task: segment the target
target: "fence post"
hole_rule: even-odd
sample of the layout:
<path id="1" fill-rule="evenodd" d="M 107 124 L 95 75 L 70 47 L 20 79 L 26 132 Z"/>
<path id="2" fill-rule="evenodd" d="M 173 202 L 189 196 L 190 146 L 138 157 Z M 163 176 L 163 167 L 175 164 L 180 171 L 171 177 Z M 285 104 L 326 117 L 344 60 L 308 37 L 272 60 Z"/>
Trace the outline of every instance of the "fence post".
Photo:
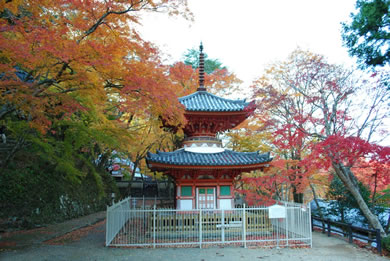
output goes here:
<path id="1" fill-rule="evenodd" d="M 381 255 L 382 254 L 381 241 L 381 234 L 379 229 L 376 229 L 376 241 L 378 253 Z"/>
<path id="2" fill-rule="evenodd" d="M 108 244 L 108 240 L 110 231 L 109 230 L 109 222 L 111 221 L 109 215 L 109 207 L 107 204 L 106 213 L 106 244 L 105 244 L 107 248 Z"/>
<path id="3" fill-rule="evenodd" d="M 224 218 L 225 220 L 224 213 L 225 215 L 224 210 L 225 209 L 220 210 L 222 211 L 221 216 L 221 227 L 222 239 L 222 243 L 226 242 L 225 241 L 225 222 Z"/>
<path id="4" fill-rule="evenodd" d="M 200 248 L 202 248 L 202 209 L 199 209 L 199 240 Z"/>
<path id="5" fill-rule="evenodd" d="M 308 213 L 310 216 L 309 221 L 310 219 L 311 225 L 310 223 L 310 227 L 314 228 L 312 221 L 313 222 L 312 216 L 311 207 L 310 203 L 308 203 Z M 308 232 L 310 232 L 310 248 L 312 248 L 312 240 L 313 242 L 312 238 L 312 234 L 313 230 Z"/>
<path id="6" fill-rule="evenodd" d="M 119 227 L 125 223 L 124 221 L 125 219 L 124 215 L 125 215 L 123 204 L 123 202 L 121 202 L 120 206 L 119 204 L 120 210 L 120 215 L 119 224 L 121 224 L 117 227 Z"/>
<path id="7" fill-rule="evenodd" d="M 325 234 L 327 221 L 323 219 L 321 219 L 322 229 L 322 233 Z"/>
<path id="8" fill-rule="evenodd" d="M 331 225 L 329 221 L 327 221 L 328 231 L 327 236 L 330 237 L 331 235 Z"/>
<path id="9" fill-rule="evenodd" d="M 284 202 L 285 212 L 286 212 L 285 225 L 286 240 L 286 244 L 288 248 L 289 242 L 289 230 L 288 221 L 289 223 L 288 214 L 288 207 L 286 202 Z M 294 215 L 296 211 L 296 208 L 294 207 L 292 207 L 293 211 Z M 300 215 L 303 213 L 299 212 Z"/>
<path id="10" fill-rule="evenodd" d="M 349 239 L 349 243 L 352 243 L 353 242 L 353 238 L 352 225 L 350 224 L 348 224 L 348 231 Z"/>
<path id="11" fill-rule="evenodd" d="M 154 205 L 153 216 L 153 248 L 156 248 L 156 205 Z"/>
<path id="12" fill-rule="evenodd" d="M 245 208 L 246 206 L 244 202 L 243 207 L 243 216 L 242 220 L 243 226 L 243 234 L 244 248 L 247 248 L 246 241 L 246 210 Z"/>
<path id="13" fill-rule="evenodd" d="M 311 231 L 314 231 L 313 216 L 311 214 Z"/>

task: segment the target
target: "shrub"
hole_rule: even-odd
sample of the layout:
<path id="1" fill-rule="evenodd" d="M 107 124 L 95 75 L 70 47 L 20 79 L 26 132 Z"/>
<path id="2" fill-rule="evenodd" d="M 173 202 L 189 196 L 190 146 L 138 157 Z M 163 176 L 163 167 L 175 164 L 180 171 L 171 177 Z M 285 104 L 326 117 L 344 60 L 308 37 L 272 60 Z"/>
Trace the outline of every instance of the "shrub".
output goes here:
<path id="1" fill-rule="evenodd" d="M 93 173 L 86 169 L 84 176 L 79 178 L 77 182 L 72 181 L 67 178 L 66 174 L 56 171 L 51 167 L 49 162 L 39 157 L 32 157 L 32 160 L 25 155 L 23 165 L 18 161 L 9 165 L 0 176 L 0 219 L 6 222 L 3 226 L 10 227 L 24 227 L 29 228 L 49 223 L 57 222 L 96 212 L 105 209 L 106 205 L 110 203 L 111 199 L 111 193 L 116 191 L 115 184 L 110 175 L 103 170 L 97 170 Z M 101 179 L 100 183 L 95 182 L 97 174 Z"/>
<path id="2" fill-rule="evenodd" d="M 382 248 L 390 252 L 390 235 L 388 236 L 383 238 L 381 242 L 382 242 Z"/>

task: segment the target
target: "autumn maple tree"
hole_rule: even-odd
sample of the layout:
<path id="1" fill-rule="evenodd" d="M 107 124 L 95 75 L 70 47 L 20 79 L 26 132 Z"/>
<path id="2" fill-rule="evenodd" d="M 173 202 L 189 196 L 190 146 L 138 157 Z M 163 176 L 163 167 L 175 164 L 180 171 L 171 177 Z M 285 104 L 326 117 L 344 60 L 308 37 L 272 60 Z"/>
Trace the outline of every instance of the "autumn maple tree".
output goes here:
<path id="1" fill-rule="evenodd" d="M 282 89 L 276 81 L 282 77 L 278 74 L 277 67 L 272 67 L 267 69 L 267 74 L 259 78 L 252 87 L 254 91 L 254 97 L 257 101 L 257 116 L 263 123 L 264 129 L 273 134 L 271 139 L 269 140 L 272 145 L 272 151 L 279 156 L 276 160 L 278 167 L 276 168 L 286 179 L 285 183 L 289 184 L 285 191 L 291 190 L 295 202 L 303 203 L 303 193 L 308 185 L 308 180 L 313 173 L 314 168 L 307 168 L 304 163 L 303 159 L 307 153 L 312 137 L 304 134 L 301 129 L 306 127 L 308 123 L 299 119 L 311 114 L 313 110 L 305 103 L 305 97 L 301 95 L 291 95 L 288 91 Z M 286 74 L 293 72 L 292 68 L 285 69 Z M 289 200 L 289 197 L 283 197 L 282 200 Z"/>
<path id="2" fill-rule="evenodd" d="M 375 135 L 382 136 L 384 128 L 383 121 L 387 116 L 387 105 L 386 101 L 388 94 L 381 84 L 384 82 L 375 75 L 364 79 L 356 78 L 351 71 L 340 66 L 329 64 L 323 56 L 299 49 L 297 49 L 283 62 L 278 62 L 270 66 L 264 75 L 254 85 L 255 96 L 261 104 L 269 105 L 277 111 L 275 115 L 271 109 L 271 119 L 278 122 L 275 126 L 276 140 L 280 139 L 279 146 L 288 151 L 300 161 L 294 175 L 300 185 L 302 182 L 301 178 L 308 177 L 312 169 L 332 169 L 355 199 L 359 207 L 371 226 L 384 233 L 383 228 L 379 222 L 378 217 L 373 214 L 360 194 L 357 179 L 352 169 L 362 157 L 372 161 L 379 161 L 384 164 L 390 160 L 389 148 L 377 144 L 372 141 Z M 287 106 L 284 101 L 295 100 L 294 106 Z M 280 118 L 280 111 L 284 112 L 286 117 Z M 358 99 L 364 95 L 370 99 Z M 262 112 L 267 114 L 267 109 Z M 284 97 L 283 102 L 279 101 Z"/>
<path id="3" fill-rule="evenodd" d="M 365 186 L 369 187 L 372 194 L 370 199 L 374 205 L 378 199 L 380 199 L 383 194 L 383 191 L 389 187 L 390 183 L 390 167 L 389 163 L 382 163 L 375 160 L 371 160 L 369 161 L 363 158 L 357 162 L 352 170 L 355 174 L 358 180 L 362 182 Z"/>
<path id="4" fill-rule="evenodd" d="M 272 134 L 265 128 L 264 124 L 261 120 L 256 117 L 252 116 L 240 124 L 235 128 L 226 132 L 225 134 L 228 141 L 226 145 L 229 148 L 235 151 L 246 152 L 250 152 L 257 151 L 266 152 L 271 150 L 271 146 Z"/>
<path id="5" fill-rule="evenodd" d="M 161 63 L 159 51 L 150 43 L 142 39 L 137 30 L 144 12 L 160 12 L 175 16 L 179 15 L 191 20 L 193 15 L 188 11 L 186 0 L 144 0 L 130 1 L 109 0 L 105 1 L 89 0 L 85 1 L 75 0 L 44 1 L 30 0 L 0 1 L 0 125 L 7 137 L 7 144 L 1 144 L 0 153 L 0 169 L 2 185 L 11 184 L 15 187 L 2 187 L 1 204 L 6 203 L 5 199 L 10 197 L 9 193 L 19 186 L 20 178 L 29 181 L 27 173 L 32 173 L 39 179 L 52 177 L 73 184 L 84 183 L 88 177 L 100 188 L 99 196 L 106 195 L 103 185 L 105 179 L 104 168 L 112 150 L 126 151 L 135 161 L 137 153 L 133 151 L 139 139 L 140 131 L 159 128 L 161 118 L 173 125 L 178 125 L 184 122 L 183 108 L 177 100 L 178 86 L 169 76 L 169 67 Z M 19 176 L 11 175 L 16 168 L 23 170 Z M 74 189 L 61 193 L 53 197 L 53 201 Z M 150 145 L 146 142 L 142 148 L 138 148 L 141 152 Z M 147 127 L 136 129 L 146 122 Z M 143 137 L 152 139 L 152 135 Z"/>
<path id="6" fill-rule="evenodd" d="M 247 152 L 252 152 L 257 151 L 261 153 L 265 153 L 270 151 L 272 147 L 272 135 L 265 127 L 262 121 L 258 117 L 252 116 L 233 129 L 229 130 L 223 134 L 223 138 L 227 141 L 226 147 L 234 151 Z M 268 205 L 274 202 L 272 198 L 278 188 L 279 184 L 283 183 L 283 177 L 279 174 L 275 168 L 271 168 L 266 174 L 259 170 L 248 173 L 243 173 L 237 177 L 235 184 L 235 191 L 245 197 L 245 201 L 250 205 Z"/>
<path id="7" fill-rule="evenodd" d="M 126 113 L 133 118 L 138 114 L 151 114 L 157 117 L 162 115 L 169 121 L 176 122 L 182 120 L 180 106 L 177 101 L 173 85 L 166 75 L 167 68 L 161 64 L 157 50 L 152 48 L 151 44 L 142 40 L 133 26 L 139 22 L 139 14 L 145 11 L 155 11 L 162 8 L 171 14 L 189 14 L 185 1 L 154 1 L 148 0 L 130 1 L 7 1 L 1 3 L 0 38 L 0 69 L 1 73 L 0 90 L 0 120 L 5 122 L 7 116 L 26 120 L 29 126 L 45 134 L 56 120 L 71 119 L 73 113 L 93 109 L 100 125 L 107 124 L 107 128 L 122 127 L 107 120 L 107 114 L 114 113 L 117 120 L 121 120 L 120 115 Z"/>
<path id="8" fill-rule="evenodd" d="M 48 109 L 71 113 L 84 105 L 69 94 L 75 93 L 82 97 L 95 97 L 94 102 L 106 102 L 106 96 L 117 92 L 122 97 L 121 104 L 127 110 L 132 107 L 143 107 L 147 110 L 158 106 L 167 100 L 174 105 L 174 99 L 167 81 L 160 81 L 166 78 L 161 74 L 166 71 L 162 66 L 157 53 L 148 42 L 142 41 L 132 25 L 138 22 L 137 11 L 157 9 L 165 5 L 177 8 L 176 4 L 182 1 L 140 1 L 10 1 L 3 4 L 1 44 L 1 69 L 3 73 L 1 85 L 3 105 L 0 112 L 0 119 L 10 112 L 17 112 L 29 114 L 33 125 L 42 130 L 51 123 L 47 121 Z M 26 74 L 22 77 L 14 77 L 19 72 Z M 47 108 L 50 103 L 55 108 Z M 164 108 L 169 111 L 171 106 Z"/>

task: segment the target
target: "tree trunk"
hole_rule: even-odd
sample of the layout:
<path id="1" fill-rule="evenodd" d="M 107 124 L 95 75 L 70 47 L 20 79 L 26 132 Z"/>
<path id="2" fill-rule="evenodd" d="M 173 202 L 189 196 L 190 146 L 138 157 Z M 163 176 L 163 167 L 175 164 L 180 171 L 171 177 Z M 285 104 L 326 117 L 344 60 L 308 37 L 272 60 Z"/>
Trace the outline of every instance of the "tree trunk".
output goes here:
<path id="1" fill-rule="evenodd" d="M 304 197 L 303 193 L 299 193 L 298 194 L 297 189 L 295 185 L 292 185 L 293 193 L 293 199 L 295 203 L 301 203 L 302 205 L 303 201 L 303 195 Z"/>
<path id="2" fill-rule="evenodd" d="M 322 210 L 318 202 L 317 196 L 314 188 L 312 184 L 310 182 L 309 184 L 312 191 L 313 197 L 313 198 L 318 210 L 318 212 L 320 216 L 322 224 L 322 227 L 325 228 L 324 216 L 323 215 Z"/>
<path id="3" fill-rule="evenodd" d="M 374 175 L 374 191 L 372 195 L 372 199 L 371 200 L 373 205 L 375 206 L 376 204 L 376 197 L 377 181 L 377 176 L 378 172 L 376 170 L 376 173 Z"/>
<path id="4" fill-rule="evenodd" d="M 112 153 L 112 151 L 110 150 L 105 151 L 107 152 L 102 152 L 101 155 L 100 160 L 97 167 L 101 169 L 105 169 L 105 171 L 107 171 L 104 167 L 109 159 L 109 158 Z"/>
<path id="5" fill-rule="evenodd" d="M 128 185 L 127 190 L 126 192 L 127 196 L 131 196 L 132 184 L 132 182 L 134 178 L 136 171 L 137 168 L 139 163 L 139 159 L 136 159 L 134 162 L 134 167 L 131 174 Z M 144 195 L 144 190 L 143 193 Z"/>
<path id="6" fill-rule="evenodd" d="M 25 145 L 25 139 L 22 137 L 20 137 L 12 148 L 10 152 L 8 152 L 7 157 L 3 160 L 5 161 L 0 161 L 0 167 L 1 173 L 6 168 L 8 164 L 19 150 L 20 149 Z"/>
<path id="7" fill-rule="evenodd" d="M 340 209 L 341 218 L 341 222 L 344 223 L 345 223 L 345 209 L 343 205 Z"/>
<path id="8" fill-rule="evenodd" d="M 345 167 L 342 163 L 337 163 L 333 162 L 332 164 L 336 174 L 344 184 L 349 191 L 355 199 L 360 209 L 364 215 L 367 219 L 370 225 L 375 229 L 379 229 L 382 235 L 385 236 L 386 234 L 382 226 L 379 221 L 378 217 L 372 213 L 360 193 L 356 178 L 349 168 Z"/>

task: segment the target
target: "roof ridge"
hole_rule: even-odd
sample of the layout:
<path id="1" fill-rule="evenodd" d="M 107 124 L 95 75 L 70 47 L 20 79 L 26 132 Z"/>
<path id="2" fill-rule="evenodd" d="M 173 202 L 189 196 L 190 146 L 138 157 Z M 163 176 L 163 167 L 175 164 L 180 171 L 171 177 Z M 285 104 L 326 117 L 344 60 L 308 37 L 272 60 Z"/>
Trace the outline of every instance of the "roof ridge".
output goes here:
<path id="1" fill-rule="evenodd" d="M 157 149 L 155 155 L 165 155 L 169 154 L 167 155 L 171 154 L 172 155 L 174 153 L 180 153 L 178 152 L 184 150 L 184 148 L 179 148 L 181 149 L 178 149 L 174 151 L 164 152 L 166 151 L 161 151 Z M 151 154 L 153 154 L 152 152 Z"/>
<path id="2" fill-rule="evenodd" d="M 193 96 L 199 92 L 197 91 L 188 95 L 184 96 L 178 98 L 179 101 L 183 99 L 186 99 Z"/>
<path id="3" fill-rule="evenodd" d="M 197 91 L 193 93 L 185 96 L 179 97 L 179 101 L 185 100 L 197 95 L 208 95 L 221 100 L 237 103 L 247 103 L 246 100 L 247 99 L 239 99 L 235 100 L 221 97 L 214 94 L 210 93 L 206 91 Z"/>
<path id="4" fill-rule="evenodd" d="M 248 152 L 244 152 L 236 151 L 228 149 L 225 149 L 225 151 L 228 151 L 233 152 L 237 154 L 259 154 L 260 155 L 258 152 L 260 151 Z"/>
<path id="5" fill-rule="evenodd" d="M 246 99 L 242 99 L 242 100 L 239 99 L 235 100 L 221 97 L 214 94 L 210 93 L 207 92 L 207 94 L 219 99 L 221 99 L 227 101 L 231 101 L 236 103 L 241 102 L 246 102 Z"/>

